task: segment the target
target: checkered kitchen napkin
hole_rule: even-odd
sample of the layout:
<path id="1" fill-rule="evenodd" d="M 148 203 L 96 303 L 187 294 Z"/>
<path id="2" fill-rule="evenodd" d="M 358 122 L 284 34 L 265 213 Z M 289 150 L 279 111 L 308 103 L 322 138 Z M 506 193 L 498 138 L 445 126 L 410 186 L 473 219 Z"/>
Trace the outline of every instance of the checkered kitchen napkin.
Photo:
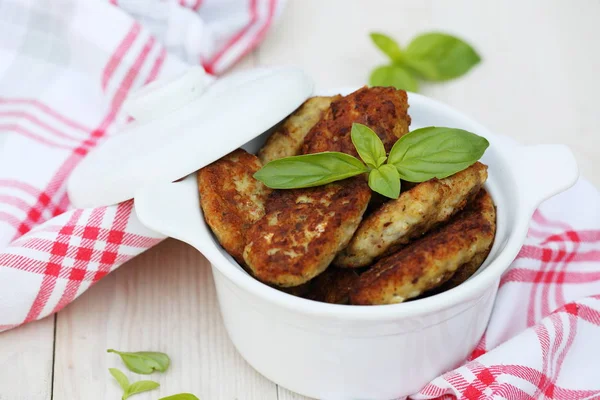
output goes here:
<path id="1" fill-rule="evenodd" d="M 177 1 L 141 0 L 49 0 L 29 1 L 3 0 L 0 4 L 0 332 L 58 311 L 97 281 L 129 259 L 159 242 L 164 238 L 143 227 L 132 212 L 131 200 L 115 206 L 90 209 L 71 209 L 64 182 L 77 163 L 102 139 L 115 133 L 116 127 L 128 118 L 119 110 L 128 92 L 154 79 L 178 73 L 191 64 L 202 64 L 209 73 L 221 73 L 260 41 L 281 7 L 281 0 L 183 0 Z M 477 348 L 464 364 L 427 384 L 413 399 L 449 398 L 566 399 L 600 398 L 600 194 L 583 179 L 574 188 L 544 203 L 533 217 L 527 241 L 510 270 L 504 275 L 489 327 Z"/>
<path id="2" fill-rule="evenodd" d="M 526 241 L 517 258 L 503 277 L 488 328 L 477 347 L 463 365 L 433 380 L 411 399 L 455 398 L 470 399 L 600 399 L 600 193 L 587 181 L 581 179 L 573 188 L 546 201 L 534 214 Z"/>
<path id="3" fill-rule="evenodd" d="M 0 2 L 0 331 L 47 316 L 63 308 L 97 281 L 123 263 L 165 238 L 141 226 L 132 210 L 132 201 L 109 207 L 90 209 L 71 209 L 66 191 L 66 179 L 80 160 L 102 139 L 115 133 L 128 117 L 119 110 L 129 92 L 155 79 L 177 74 L 191 64 L 201 64 L 209 73 L 220 74 L 254 47 L 263 37 L 282 7 L 283 0 L 188 0 L 170 1 L 146 0 L 4 0 Z"/>

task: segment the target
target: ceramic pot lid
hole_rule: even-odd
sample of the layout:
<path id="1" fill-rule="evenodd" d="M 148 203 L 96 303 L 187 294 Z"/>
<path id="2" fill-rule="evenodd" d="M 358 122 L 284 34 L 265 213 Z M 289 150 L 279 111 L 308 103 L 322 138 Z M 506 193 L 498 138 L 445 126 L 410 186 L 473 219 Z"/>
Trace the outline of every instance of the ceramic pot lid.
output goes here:
<path id="1" fill-rule="evenodd" d="M 190 174 L 234 150 L 274 126 L 297 108 L 313 93 L 313 81 L 300 69 L 288 67 L 249 70 L 216 80 L 206 75 L 201 67 L 194 67 L 174 79 L 150 84 L 130 96 L 124 106 L 126 111 L 136 119 L 89 153 L 71 174 L 68 184 L 68 193 L 71 201 L 75 207 L 82 208 L 112 205 L 133 198 L 136 192 L 143 187 L 156 183 L 172 182 Z"/>

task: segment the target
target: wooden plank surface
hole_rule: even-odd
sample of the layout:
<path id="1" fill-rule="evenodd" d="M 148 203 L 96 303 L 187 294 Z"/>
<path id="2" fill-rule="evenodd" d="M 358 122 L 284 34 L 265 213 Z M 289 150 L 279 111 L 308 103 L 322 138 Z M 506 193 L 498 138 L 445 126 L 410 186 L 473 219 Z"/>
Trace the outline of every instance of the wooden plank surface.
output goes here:
<path id="1" fill-rule="evenodd" d="M 51 400 L 51 395 L 55 317 L 51 316 L 46 318 L 0 334 L 0 400 Z"/>
<path id="2" fill-rule="evenodd" d="M 218 309 L 216 295 L 209 265 L 202 255 L 184 243 L 169 239 L 123 266 L 105 278 L 59 314 L 57 325 L 54 400 L 90 399 L 119 399 L 121 391 L 106 369 L 117 366 L 133 380 L 150 378 L 161 383 L 160 389 L 135 397 L 140 400 L 153 399 L 181 392 L 192 392 L 202 399 L 228 399 L 273 400 L 277 398 L 277 386 L 250 368 L 234 349 L 225 332 Z M 108 348 L 126 351 L 152 350 L 166 352 L 172 357 L 172 365 L 166 373 L 147 376 L 135 375 L 127 370 L 116 355 L 105 353 Z"/>
<path id="3" fill-rule="evenodd" d="M 277 386 L 252 369 L 236 352 L 225 331 L 219 311 L 210 266 L 201 254 L 184 243 L 170 239 L 127 263 L 105 278 L 58 314 L 56 334 L 56 350 L 53 400 L 92 399 L 119 399 L 120 389 L 108 372 L 108 368 L 117 367 L 127 374 L 131 381 L 148 378 L 128 372 L 116 355 L 105 353 L 110 348 L 126 351 L 154 350 L 168 353 L 172 359 L 172 365 L 166 374 L 154 374 L 148 377 L 161 383 L 161 389 L 135 397 L 141 399 L 156 399 L 172 394 L 187 392 L 193 393 L 202 399 L 228 399 L 271 400 L 277 399 Z M 235 68 L 239 70 L 256 66 L 256 56 L 251 54 Z"/>
<path id="4" fill-rule="evenodd" d="M 476 46 L 483 58 L 483 63 L 465 77 L 454 82 L 422 86 L 422 93 L 441 100 L 465 112 L 497 132 L 512 136 L 525 143 L 568 143 L 576 153 L 583 175 L 600 187 L 600 160 L 596 157 L 600 142 L 596 129 L 600 124 L 600 114 L 596 110 L 596 94 L 600 92 L 595 66 L 600 64 L 600 48 L 592 41 L 600 36 L 600 25 L 596 23 L 600 2 L 593 0 L 544 0 L 493 2 L 426 0 L 289 0 L 281 19 L 254 56 L 248 57 L 240 68 L 256 65 L 291 64 L 299 65 L 312 75 L 319 88 L 362 85 L 367 82 L 369 71 L 386 60 L 367 39 L 370 31 L 389 33 L 405 45 L 416 34 L 430 30 L 443 30 L 462 36 Z M 182 243 L 168 240 L 108 276 L 60 313 L 57 318 L 54 375 L 54 399 L 119 399 L 119 390 L 106 370 L 110 367 L 124 368 L 117 357 L 104 352 L 109 347 L 125 350 L 157 349 L 168 352 L 173 357 L 173 365 L 166 375 L 151 375 L 162 383 L 160 391 L 135 397 L 140 400 L 149 399 L 183 391 L 193 392 L 204 400 L 262 399 L 299 400 L 306 398 L 277 387 L 251 369 L 234 350 L 224 330 L 219 314 L 210 270 L 202 256 Z M 0 400 L 50 400 L 54 320 L 50 318 L 0 335 Z"/>
<path id="5" fill-rule="evenodd" d="M 311 398 L 306 397 L 286 389 L 280 386 L 278 386 L 278 400 L 311 400 Z"/>

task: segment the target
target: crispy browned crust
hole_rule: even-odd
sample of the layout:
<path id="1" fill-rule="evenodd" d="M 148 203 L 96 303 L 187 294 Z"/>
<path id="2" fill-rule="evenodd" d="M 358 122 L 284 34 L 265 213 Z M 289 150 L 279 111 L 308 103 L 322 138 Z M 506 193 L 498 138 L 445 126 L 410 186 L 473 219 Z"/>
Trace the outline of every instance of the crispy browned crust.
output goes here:
<path id="1" fill-rule="evenodd" d="M 487 166 L 478 162 L 470 167 L 445 179 L 434 179 L 419 184 L 402 193 L 398 199 L 390 200 L 363 220 L 348 246 L 338 254 L 334 261 L 334 265 L 341 267 L 360 267 L 370 265 L 378 258 L 397 251 L 412 240 L 421 236 L 437 225 L 448 220 L 455 214 L 464 208 L 467 203 L 476 195 L 487 178 Z"/>
<path id="2" fill-rule="evenodd" d="M 491 242 L 488 249 L 475 255 L 472 260 L 460 266 L 452 276 L 441 285 L 425 293 L 424 295 L 429 296 L 447 291 L 463 283 L 475 273 L 483 263 L 489 254 L 492 244 Z"/>
<path id="3" fill-rule="evenodd" d="M 411 119 L 407 112 L 408 108 L 407 95 L 405 91 L 387 87 L 376 87 L 370 88 L 364 87 L 332 103 L 328 111 L 323 117 L 310 131 L 306 137 L 302 149 L 302 154 L 307 154 L 328 151 L 338 151 L 357 156 L 356 150 L 352 143 L 350 134 L 352 123 L 361 123 L 373 129 L 382 140 L 387 151 L 389 151 L 398 138 L 408 133 Z"/>
<path id="4" fill-rule="evenodd" d="M 348 304 L 350 291 L 359 276 L 356 269 L 337 268 L 330 266 L 322 273 L 313 279 L 299 286 L 287 287 L 279 287 L 275 285 L 270 285 L 274 288 L 289 294 L 311 300 L 335 304 Z"/>
<path id="5" fill-rule="evenodd" d="M 438 286 L 450 278 L 459 267 L 471 261 L 480 254 L 487 252 L 493 241 L 495 233 L 495 209 L 492 199 L 485 190 L 481 190 L 469 206 L 446 225 L 403 248 L 398 252 L 379 261 L 369 270 L 360 276 L 351 293 L 351 304 L 366 305 L 399 303 L 419 295 Z"/>
<path id="6" fill-rule="evenodd" d="M 313 283 L 314 279 L 302 284 L 297 286 L 287 287 L 283 287 L 271 284 L 267 284 L 271 287 L 275 289 L 294 296 L 299 297 L 303 297 L 307 295 L 311 289 L 311 284 Z"/>
<path id="7" fill-rule="evenodd" d="M 246 232 L 252 224 L 263 216 L 265 212 L 265 202 L 271 190 L 253 178 L 253 174 L 261 168 L 261 164 L 257 157 L 241 149 L 238 149 L 198 171 L 198 184 L 200 195 L 200 202 L 205 220 L 225 250 L 243 265 L 243 251 L 246 242 L 245 238 Z"/>
<path id="8" fill-rule="evenodd" d="M 313 126 L 319 122 L 326 112 L 333 101 L 341 98 L 341 95 L 326 97 L 312 97 L 305 101 L 295 112 L 291 114 L 271 136 L 270 135 L 265 144 L 259 151 L 258 156 L 263 165 L 273 160 L 300 154 L 301 148 L 304 142 L 305 137 Z"/>
<path id="9" fill-rule="evenodd" d="M 359 276 L 354 269 L 345 269 L 330 267 L 327 270 L 308 283 L 308 291 L 301 296 L 311 300 L 335 304 L 349 304 L 349 295 L 352 288 L 357 281 Z"/>
<path id="10" fill-rule="evenodd" d="M 376 192 L 372 192 L 371 200 L 363 218 L 365 219 L 376 211 L 380 209 L 383 205 L 391 200 L 390 198 L 382 195 Z M 401 180 L 401 194 L 409 190 L 418 184 L 418 183 L 409 182 Z"/>
<path id="11" fill-rule="evenodd" d="M 347 245 L 362 217 L 370 198 L 370 190 L 362 177 L 357 177 L 314 188 L 274 191 L 267 201 L 267 213 L 247 231 L 247 244 L 244 250 L 244 259 L 257 278 L 265 282 L 285 287 L 301 285 L 324 271 L 338 251 Z"/>

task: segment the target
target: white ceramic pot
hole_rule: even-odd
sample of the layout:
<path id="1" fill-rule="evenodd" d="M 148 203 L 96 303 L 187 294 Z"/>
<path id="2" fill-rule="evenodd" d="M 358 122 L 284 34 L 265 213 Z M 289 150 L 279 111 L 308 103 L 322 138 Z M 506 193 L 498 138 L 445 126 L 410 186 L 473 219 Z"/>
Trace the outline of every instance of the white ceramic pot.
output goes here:
<path id="1" fill-rule="evenodd" d="M 205 223 L 200 210 L 195 175 L 177 183 L 162 184 L 144 189 L 136 197 L 135 204 L 139 219 L 150 228 L 189 243 L 203 253 L 211 263 L 223 319 L 231 340 L 242 356 L 258 371 L 271 380 L 290 390 L 318 399 L 392 399 L 416 392 L 432 379 L 462 363 L 476 345 L 488 323 L 501 276 L 516 256 L 525 238 L 532 213 L 540 202 L 566 189 L 576 181 L 578 174 L 573 156 L 567 147 L 559 145 L 520 146 L 505 137 L 494 135 L 482 126 L 444 105 L 417 94 L 409 94 L 411 129 L 432 125 L 462 128 L 486 137 L 491 144 L 482 161 L 489 166 L 489 178 L 486 184 L 497 206 L 497 233 L 492 251 L 479 272 L 460 286 L 432 297 L 402 304 L 378 306 L 352 306 L 325 304 L 292 296 L 268 287 L 249 276 L 220 246 Z M 246 150 L 255 152 L 266 139 L 266 133 L 245 145 Z M 348 93 L 352 90 L 334 90 L 330 93 Z"/>

